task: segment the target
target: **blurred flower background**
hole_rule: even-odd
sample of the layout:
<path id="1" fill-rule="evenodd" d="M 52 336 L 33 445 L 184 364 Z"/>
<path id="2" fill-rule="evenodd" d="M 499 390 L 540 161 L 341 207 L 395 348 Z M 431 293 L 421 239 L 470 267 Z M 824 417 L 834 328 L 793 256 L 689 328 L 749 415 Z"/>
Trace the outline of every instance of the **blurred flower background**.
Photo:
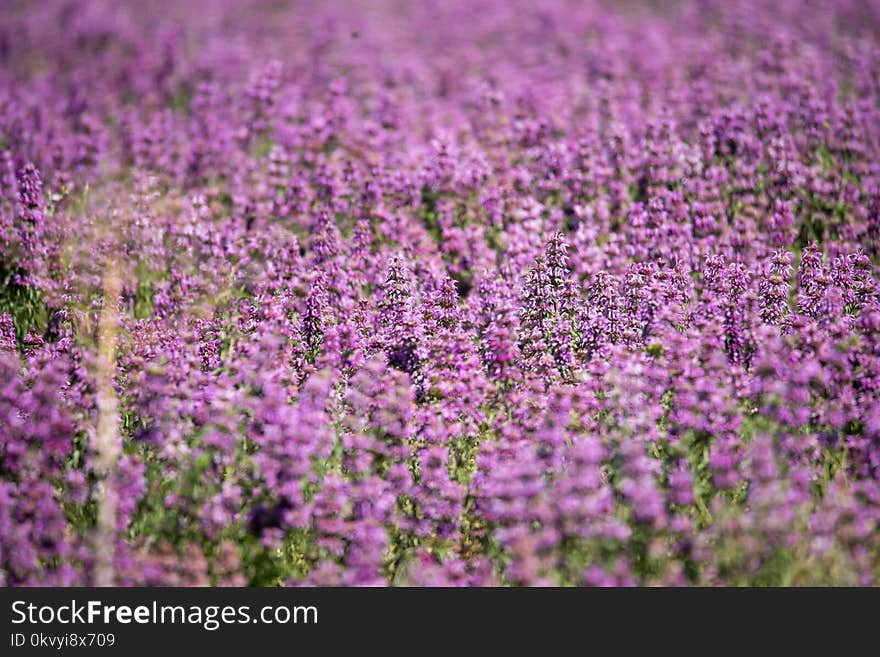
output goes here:
<path id="1" fill-rule="evenodd" d="M 868 585 L 880 583 L 880 4 L 869 0 L 807 1 L 695 0 L 615 3 L 446 0 L 371 2 L 6 0 L 0 20 L 0 582 L 5 585 Z"/>

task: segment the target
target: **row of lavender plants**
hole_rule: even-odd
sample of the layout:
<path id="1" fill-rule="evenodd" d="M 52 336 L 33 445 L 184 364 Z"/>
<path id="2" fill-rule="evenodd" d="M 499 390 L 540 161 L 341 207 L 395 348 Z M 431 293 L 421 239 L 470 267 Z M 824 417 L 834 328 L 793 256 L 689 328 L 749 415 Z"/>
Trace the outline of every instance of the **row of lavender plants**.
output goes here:
<path id="1" fill-rule="evenodd" d="M 0 582 L 5 585 L 811 585 L 880 584 L 880 7 L 874 2 L 684 0 L 651 4 L 500 1 L 277 3 L 224 0 L 141 3 L 10 0 L 0 21 Z"/>

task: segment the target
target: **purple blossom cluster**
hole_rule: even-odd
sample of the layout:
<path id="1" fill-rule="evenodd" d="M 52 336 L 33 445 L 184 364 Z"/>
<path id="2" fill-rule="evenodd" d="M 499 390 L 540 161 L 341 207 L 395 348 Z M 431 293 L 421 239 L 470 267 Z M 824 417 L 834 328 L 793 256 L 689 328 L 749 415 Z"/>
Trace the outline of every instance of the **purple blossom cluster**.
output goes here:
<path id="1" fill-rule="evenodd" d="M 568 0 L 290 3 L 226 0 L 144 3 L 11 1 L 0 24 L 0 583 L 7 585 L 517 585 L 878 585 L 880 576 L 880 5 L 869 0 L 802 1 L 700 0 L 609 6 Z"/>

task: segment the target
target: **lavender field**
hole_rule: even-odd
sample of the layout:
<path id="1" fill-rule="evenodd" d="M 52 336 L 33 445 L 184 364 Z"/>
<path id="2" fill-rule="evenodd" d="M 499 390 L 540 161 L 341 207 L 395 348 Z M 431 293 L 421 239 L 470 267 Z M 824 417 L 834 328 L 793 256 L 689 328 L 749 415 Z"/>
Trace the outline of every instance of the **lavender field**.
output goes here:
<path id="1" fill-rule="evenodd" d="M 611 586 L 880 585 L 880 3 L 719 0 L 608 3 L 498 0 L 284 2 L 224 0 L 142 2 L 6 0 L 0 8 L 0 585 Z"/>

